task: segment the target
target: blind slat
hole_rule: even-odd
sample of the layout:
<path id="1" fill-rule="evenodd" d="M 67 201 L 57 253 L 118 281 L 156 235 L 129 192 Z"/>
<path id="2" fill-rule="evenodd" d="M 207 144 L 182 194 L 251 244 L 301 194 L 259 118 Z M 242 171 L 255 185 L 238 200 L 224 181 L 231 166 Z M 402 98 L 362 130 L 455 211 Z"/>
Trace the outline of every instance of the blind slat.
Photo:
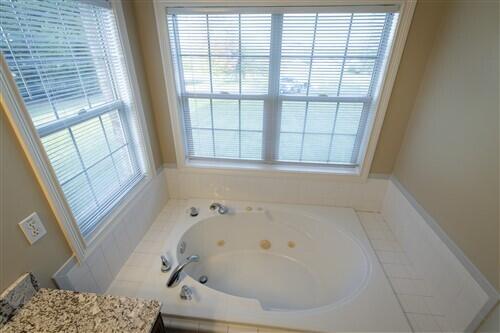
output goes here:
<path id="1" fill-rule="evenodd" d="M 84 237 L 89 236 L 118 201 L 144 174 L 141 159 L 143 148 L 136 135 L 138 130 L 135 109 L 130 98 L 130 88 L 113 11 L 104 1 L 28 1 L 0 0 L 0 48 L 6 59 L 22 97 L 41 138 L 44 147 L 68 203 Z"/>
<path id="2" fill-rule="evenodd" d="M 182 103 L 183 124 L 187 145 L 188 159 L 254 160 L 269 163 L 330 164 L 356 167 L 360 162 L 359 152 L 369 115 L 373 112 L 374 95 L 383 75 L 382 71 L 392 39 L 392 32 L 398 15 L 395 8 L 381 7 L 345 7 L 340 10 L 333 8 L 330 13 L 325 7 L 320 11 L 289 9 L 281 13 L 267 8 L 222 10 L 218 12 L 186 9 L 169 11 L 167 16 L 176 81 Z M 279 61 L 271 63 L 271 51 L 272 19 L 279 23 L 276 27 L 282 36 L 278 39 Z M 278 93 L 267 91 L 271 81 L 279 83 Z M 270 120 L 278 122 L 276 126 L 263 123 Z M 264 150 L 272 152 L 264 156 Z M 273 113 L 272 117 L 263 115 Z"/>

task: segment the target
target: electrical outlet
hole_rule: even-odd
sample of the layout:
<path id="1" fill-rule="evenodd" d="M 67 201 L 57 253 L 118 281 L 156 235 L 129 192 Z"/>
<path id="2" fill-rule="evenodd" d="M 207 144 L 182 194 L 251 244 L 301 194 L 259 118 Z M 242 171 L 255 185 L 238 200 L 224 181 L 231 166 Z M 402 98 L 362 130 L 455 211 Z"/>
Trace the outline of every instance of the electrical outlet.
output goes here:
<path id="1" fill-rule="evenodd" d="M 36 242 L 46 234 L 46 230 L 39 217 L 37 213 L 35 212 L 19 223 L 20 227 L 27 239 L 30 245 Z"/>

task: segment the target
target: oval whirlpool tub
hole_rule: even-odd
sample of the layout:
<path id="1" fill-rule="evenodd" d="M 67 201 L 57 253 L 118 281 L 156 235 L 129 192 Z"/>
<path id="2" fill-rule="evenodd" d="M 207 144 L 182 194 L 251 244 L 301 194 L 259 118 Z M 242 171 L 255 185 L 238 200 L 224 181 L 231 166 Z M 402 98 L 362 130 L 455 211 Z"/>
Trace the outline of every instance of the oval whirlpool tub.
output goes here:
<path id="1" fill-rule="evenodd" d="M 354 239 L 338 228 L 323 228 L 323 222 L 306 215 L 295 214 L 274 209 L 258 210 L 248 205 L 248 210 L 209 217 L 201 220 L 188 229 L 181 238 L 177 251 L 179 262 L 191 255 L 198 255 L 201 261 L 193 263 L 184 271 L 198 282 L 203 275 L 208 278 L 205 286 L 234 296 L 257 299 L 265 310 L 300 310 L 317 308 L 339 302 L 356 294 L 365 283 L 370 267 L 367 257 L 362 248 Z"/>
<path id="2" fill-rule="evenodd" d="M 221 215 L 208 209 L 212 200 L 198 199 L 171 201 L 168 209 L 158 217 L 153 230 L 165 230 L 167 224 L 169 230 L 160 253 L 170 259 L 174 268 L 189 256 L 198 255 L 200 261 L 190 263 L 181 274 L 179 284 L 169 289 L 166 285 L 173 271 L 161 273 L 159 260 L 154 260 L 145 272 L 136 297 L 159 299 L 162 303 L 162 313 L 177 316 L 282 328 L 286 331 L 297 330 L 304 332 L 376 331 L 407 332 L 412 331 L 353 209 L 345 208 L 230 201 L 222 202 L 231 209 L 228 214 Z M 192 297 L 186 300 L 179 297 L 183 287 L 190 288 Z M 199 207 L 199 215 L 194 217 L 189 215 L 190 207 Z"/>

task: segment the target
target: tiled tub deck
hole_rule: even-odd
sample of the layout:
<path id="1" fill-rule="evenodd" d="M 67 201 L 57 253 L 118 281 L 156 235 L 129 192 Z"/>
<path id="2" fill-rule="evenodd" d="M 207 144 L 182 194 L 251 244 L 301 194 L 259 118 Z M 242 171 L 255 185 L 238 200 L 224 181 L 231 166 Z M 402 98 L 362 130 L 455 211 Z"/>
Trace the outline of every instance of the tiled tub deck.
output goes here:
<path id="1" fill-rule="evenodd" d="M 416 332 L 450 332 L 450 328 L 446 326 L 443 314 L 439 312 L 434 304 L 434 300 L 425 282 L 415 270 L 380 213 L 358 211 L 357 215 L 388 278 L 412 329 Z M 124 265 L 108 289 L 108 294 L 136 297 L 146 274 L 156 260 L 160 266 L 159 257 L 166 239 L 175 222 L 185 213 L 186 200 L 170 200 L 164 208 Z M 248 332 L 290 332 L 290 330 L 281 330 L 259 327 L 255 327 L 219 322 L 214 322 L 169 316 L 167 315 L 164 320 L 169 332 Z"/>

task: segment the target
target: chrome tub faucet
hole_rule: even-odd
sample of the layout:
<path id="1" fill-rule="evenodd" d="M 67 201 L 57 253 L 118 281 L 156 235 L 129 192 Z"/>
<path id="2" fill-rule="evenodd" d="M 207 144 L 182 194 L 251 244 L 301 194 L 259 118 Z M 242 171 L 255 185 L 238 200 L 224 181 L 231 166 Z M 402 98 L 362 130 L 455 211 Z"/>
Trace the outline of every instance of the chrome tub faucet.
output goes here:
<path id="1" fill-rule="evenodd" d="M 210 205 L 209 209 L 213 211 L 217 209 L 217 212 L 222 215 L 227 213 L 229 211 L 228 207 L 219 203 L 215 202 Z"/>
<path id="2" fill-rule="evenodd" d="M 177 266 L 172 273 L 166 284 L 169 289 L 178 285 L 180 281 L 180 276 L 184 268 L 189 264 L 193 262 L 199 262 L 199 256 L 197 255 L 192 255 L 188 257 L 187 257 L 185 261 Z"/>

